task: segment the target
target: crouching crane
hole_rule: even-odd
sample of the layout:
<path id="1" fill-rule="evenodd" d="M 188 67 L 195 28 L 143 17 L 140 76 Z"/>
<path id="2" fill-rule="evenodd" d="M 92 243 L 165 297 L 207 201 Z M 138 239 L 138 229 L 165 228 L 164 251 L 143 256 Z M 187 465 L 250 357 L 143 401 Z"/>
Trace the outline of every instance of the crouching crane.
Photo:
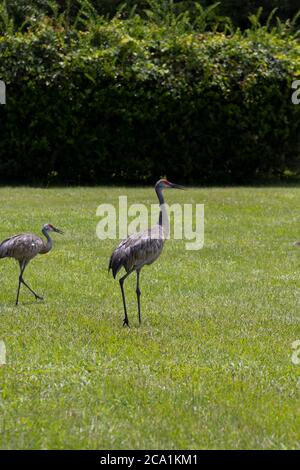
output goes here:
<path id="1" fill-rule="evenodd" d="M 176 184 L 171 183 L 165 179 L 161 179 L 155 184 L 155 189 L 160 205 L 159 223 L 150 229 L 130 235 L 127 239 L 123 240 L 114 251 L 111 256 L 109 263 L 109 272 L 111 268 L 114 279 L 123 266 L 127 273 L 119 280 L 122 296 L 125 318 L 124 316 L 123 326 L 129 326 L 124 288 L 124 280 L 134 271 L 136 271 L 137 277 L 136 291 L 137 297 L 139 323 L 141 324 L 141 313 L 140 298 L 141 294 L 140 287 L 140 272 L 143 266 L 152 264 L 160 255 L 162 251 L 165 239 L 168 233 L 169 225 L 168 215 L 164 203 L 163 190 L 172 188 L 183 189 L 183 187 Z"/>
<path id="2" fill-rule="evenodd" d="M 47 254 L 52 248 L 52 240 L 48 232 L 56 232 L 62 234 L 64 233 L 50 224 L 45 224 L 42 228 L 42 232 L 46 238 L 46 242 L 40 237 L 32 233 L 16 235 L 4 240 L 0 245 L 0 258 L 5 258 L 9 257 L 17 260 L 20 268 L 18 288 L 17 293 L 16 304 L 18 306 L 21 283 L 34 295 L 36 299 L 43 300 L 41 296 L 37 295 L 35 291 L 25 282 L 23 275 L 26 267 L 31 260 L 39 254 Z"/>

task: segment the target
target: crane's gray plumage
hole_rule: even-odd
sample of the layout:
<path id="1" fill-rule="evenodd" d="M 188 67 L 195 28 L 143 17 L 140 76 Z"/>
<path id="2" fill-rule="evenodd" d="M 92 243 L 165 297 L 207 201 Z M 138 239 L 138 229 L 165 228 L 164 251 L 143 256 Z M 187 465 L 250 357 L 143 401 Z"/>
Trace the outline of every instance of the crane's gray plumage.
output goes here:
<path id="1" fill-rule="evenodd" d="M 122 241 L 112 254 L 109 265 L 109 270 L 112 269 L 114 279 L 123 266 L 127 273 L 132 270 L 140 269 L 145 265 L 151 264 L 159 257 L 162 252 L 165 238 L 164 236 L 162 227 L 157 225 L 151 229 L 141 232 L 133 234 L 126 239 Z"/>
<path id="2" fill-rule="evenodd" d="M 19 280 L 16 303 L 18 305 L 20 289 L 21 284 L 25 285 L 35 297 L 37 299 L 43 299 L 35 293 L 23 279 L 23 275 L 26 267 L 31 260 L 39 254 L 47 254 L 52 248 L 52 240 L 49 234 L 51 231 L 63 234 L 64 233 L 50 224 L 45 224 L 42 229 L 42 233 L 47 237 L 45 241 L 40 237 L 32 233 L 28 233 L 16 235 L 9 238 L 0 243 L 0 258 L 14 258 L 19 262 L 20 270 Z"/>
<path id="3" fill-rule="evenodd" d="M 159 223 L 150 229 L 130 235 L 127 239 L 123 240 L 114 251 L 111 256 L 109 263 L 109 272 L 111 269 L 114 279 L 123 266 L 127 273 L 119 280 L 121 289 L 125 316 L 123 324 L 129 325 L 126 305 L 125 294 L 123 284 L 126 278 L 135 270 L 137 274 L 137 284 L 136 289 L 138 308 L 139 323 L 141 323 L 140 300 L 141 291 L 140 293 L 139 282 L 140 272 L 143 266 L 152 264 L 160 255 L 163 249 L 165 239 L 167 234 L 164 226 L 169 223 L 167 219 L 163 221 L 163 217 L 168 218 L 165 209 L 163 214 L 164 199 L 162 193 L 163 189 L 172 188 L 184 189 L 183 187 L 169 182 L 163 179 L 158 181 L 155 186 L 155 190 L 160 204 L 160 210 Z"/>
<path id="4" fill-rule="evenodd" d="M 42 252 L 45 253 L 49 251 L 49 250 L 42 239 L 34 234 L 29 233 L 27 234 L 22 234 L 13 236 L 3 241 L 0 245 L 0 258 L 11 257 L 17 260 L 21 260 L 25 257 L 30 260 L 38 254 Z"/>

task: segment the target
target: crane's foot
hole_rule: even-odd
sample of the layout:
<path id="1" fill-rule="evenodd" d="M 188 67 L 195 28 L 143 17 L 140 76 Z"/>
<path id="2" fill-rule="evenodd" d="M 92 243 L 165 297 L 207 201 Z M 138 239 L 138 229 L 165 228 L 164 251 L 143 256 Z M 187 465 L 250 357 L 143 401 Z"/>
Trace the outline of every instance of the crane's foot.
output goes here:
<path id="1" fill-rule="evenodd" d="M 129 326 L 129 322 L 127 317 L 125 317 L 123 321 L 123 327 L 127 326 L 128 328 Z"/>
<path id="2" fill-rule="evenodd" d="M 42 300 L 40 301 L 44 300 L 43 297 L 39 296 L 40 295 L 35 294 L 35 299 L 38 300 Z"/>

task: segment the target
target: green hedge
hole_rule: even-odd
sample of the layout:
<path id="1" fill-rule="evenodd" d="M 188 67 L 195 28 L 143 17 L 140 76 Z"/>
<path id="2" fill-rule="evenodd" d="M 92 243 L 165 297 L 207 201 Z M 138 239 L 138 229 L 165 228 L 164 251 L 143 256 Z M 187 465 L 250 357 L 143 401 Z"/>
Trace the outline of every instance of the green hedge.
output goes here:
<path id="1" fill-rule="evenodd" d="M 254 179 L 282 174 L 299 166 L 300 144 L 300 107 L 291 104 L 291 81 L 300 74 L 300 45 L 295 39 L 268 33 L 263 27 L 256 31 L 231 35 L 176 31 L 175 25 L 161 26 L 145 22 L 138 17 L 125 21 L 115 19 L 109 22 L 97 21 L 87 32 L 64 30 L 46 19 L 22 34 L 6 35 L 0 38 L 0 78 L 7 83 L 7 105 L 0 107 L 0 182 L 89 184 L 120 182 L 152 182 L 162 174 L 179 181 L 199 184 L 248 182 Z"/>

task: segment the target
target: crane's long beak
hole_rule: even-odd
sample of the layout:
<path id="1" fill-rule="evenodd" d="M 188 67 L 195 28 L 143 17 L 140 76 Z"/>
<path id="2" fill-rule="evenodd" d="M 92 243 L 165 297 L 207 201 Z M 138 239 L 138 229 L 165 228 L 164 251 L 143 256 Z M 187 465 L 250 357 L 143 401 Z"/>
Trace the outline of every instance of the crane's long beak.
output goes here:
<path id="1" fill-rule="evenodd" d="M 171 183 L 171 187 L 175 189 L 185 190 L 187 189 L 183 186 L 173 183 Z"/>
<path id="2" fill-rule="evenodd" d="M 64 232 L 57 228 L 53 227 L 53 230 L 58 233 L 60 234 L 64 234 Z"/>

